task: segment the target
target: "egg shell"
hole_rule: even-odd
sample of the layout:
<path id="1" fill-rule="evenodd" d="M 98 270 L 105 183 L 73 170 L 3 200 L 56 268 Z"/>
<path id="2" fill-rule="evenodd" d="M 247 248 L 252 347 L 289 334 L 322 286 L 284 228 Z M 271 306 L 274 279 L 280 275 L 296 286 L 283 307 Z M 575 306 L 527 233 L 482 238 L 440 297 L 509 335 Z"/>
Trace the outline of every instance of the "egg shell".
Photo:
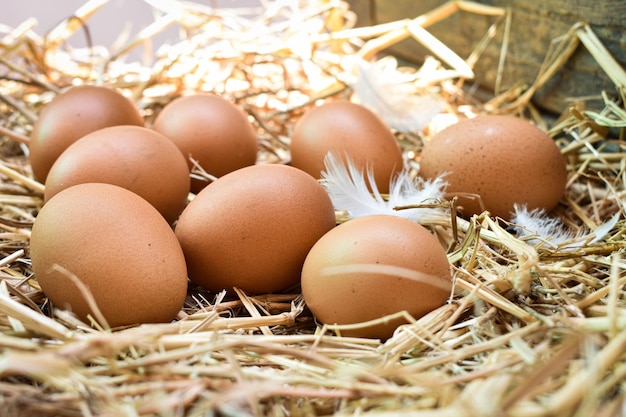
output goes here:
<path id="1" fill-rule="evenodd" d="M 254 164 L 257 158 L 258 144 L 256 132 L 247 115 L 242 109 L 227 99 L 214 94 L 195 94 L 180 97 L 167 104 L 156 117 L 152 128 L 168 137 L 180 148 L 188 162 L 190 170 L 192 167 L 191 157 L 208 173 L 216 177 L 220 177 L 237 169 Z M 197 194 L 208 182 L 196 179 L 191 179 L 191 190 Z"/>
<path id="2" fill-rule="evenodd" d="M 63 271 L 54 268 L 56 264 L 71 273 L 88 288 L 109 325 L 113 327 L 134 324 L 171 321 L 181 309 L 185 300 L 188 283 L 184 255 L 172 229 L 156 209 L 136 194 L 118 186 L 101 183 L 86 183 L 67 188 L 56 195 L 42 207 L 33 225 L 30 246 L 30 253 L 34 275 L 45 294 L 55 306 L 73 311 L 80 319 L 87 320 L 87 314 L 93 314 L 78 286 Z"/>
<path id="3" fill-rule="evenodd" d="M 131 125 L 144 126 L 144 120 L 136 105 L 118 91 L 110 87 L 89 85 L 84 85 L 70 88 L 52 99 L 42 110 L 34 124 L 30 137 L 29 152 L 29 158 L 35 178 L 44 183 L 49 171 L 54 162 L 63 151 L 72 143 L 89 133 L 106 127 L 120 125 Z"/>
<path id="4" fill-rule="evenodd" d="M 309 175 L 295 168 L 283 165 L 266 164 L 241 168 L 220 178 L 206 187 L 190 202 L 181 215 L 175 229 L 186 257 L 191 281 L 212 291 L 231 290 L 235 286 L 246 292 L 257 294 L 281 291 L 298 284 L 302 265 L 309 250 L 318 239 L 335 225 L 335 213 L 330 199 L 321 185 Z"/>
<path id="5" fill-rule="evenodd" d="M 46 179 L 44 197 L 46 201 L 64 189 L 80 183 L 101 182 L 120 186 L 136 193 L 148 201 L 171 223 L 176 220 L 186 204 L 189 191 L 189 170 L 185 158 L 176 146 L 167 138 L 159 133 L 145 127 L 135 126 L 114 126 L 92 132 L 70 145 L 58 158 L 53 165 Z"/>
<path id="6" fill-rule="evenodd" d="M 450 267 L 445 251 L 436 238 L 424 227 L 407 219 L 390 215 L 370 215 L 350 220 L 329 231 L 312 247 L 303 265 L 301 281 L 302 293 L 307 306 L 319 321 L 325 324 L 354 324 L 377 319 L 406 310 L 413 318 L 418 318 L 445 304 L 451 292 L 451 278 Z M 403 319 L 396 319 L 363 328 L 342 331 L 341 335 L 384 339 L 389 338 L 398 326 L 407 322 Z M 398 275 L 398 271 L 387 267 L 404 268 L 410 275 Z"/>
<path id="7" fill-rule="evenodd" d="M 291 165 L 304 171 L 319 179 L 324 168 L 324 159 L 329 151 L 345 160 L 346 154 L 362 170 L 372 169 L 378 190 L 383 193 L 388 193 L 390 180 L 403 169 L 403 160 L 401 148 L 388 126 L 374 113 L 364 106 L 346 100 L 339 100 L 324 103 L 304 113 L 294 126 L 290 145 Z"/>
<path id="8" fill-rule="evenodd" d="M 556 143 L 542 130 L 524 119 L 506 115 L 486 115 L 460 121 L 435 134 L 424 146 L 420 159 L 420 176 L 431 179 L 443 174 L 448 184 L 446 191 L 452 196 L 456 196 L 463 215 L 467 217 L 481 213 L 485 208 L 490 214 L 509 220 L 515 203 L 526 205 L 529 210 L 536 209 L 552 210 L 564 194 L 567 178 L 566 162 Z"/>

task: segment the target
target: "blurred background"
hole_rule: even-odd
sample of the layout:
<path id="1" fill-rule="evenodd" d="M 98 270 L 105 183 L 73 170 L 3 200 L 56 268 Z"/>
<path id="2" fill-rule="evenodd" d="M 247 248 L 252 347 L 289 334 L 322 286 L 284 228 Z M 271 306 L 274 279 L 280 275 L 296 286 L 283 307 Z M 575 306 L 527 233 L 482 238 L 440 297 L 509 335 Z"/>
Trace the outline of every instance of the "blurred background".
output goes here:
<path id="1" fill-rule="evenodd" d="M 88 35 L 85 30 L 79 30 L 68 42 L 71 47 L 84 47 L 88 45 L 91 38 L 91 45 L 100 45 L 110 48 L 120 36 L 132 37 L 155 20 L 159 15 L 146 0 L 108 0 L 87 22 Z M 22 0 L 18 1 L 4 1 L 0 13 L 0 24 L 12 29 L 32 18 L 37 21 L 32 31 L 43 36 L 62 22 L 74 15 L 79 8 L 87 3 L 87 0 L 65 0 L 61 1 L 39 0 Z M 211 0 L 199 1 L 194 2 L 215 8 L 252 8 L 259 7 L 262 0 Z M 175 25 L 165 30 L 153 39 L 154 43 L 152 47 L 155 51 L 159 44 L 178 39 L 178 29 Z M 139 48 L 128 55 L 130 59 L 144 59 L 145 49 Z"/>
<path id="2" fill-rule="evenodd" d="M 593 2 L 562 0 L 547 0 L 543 2 L 528 2 L 524 0 L 476 0 L 470 3 L 478 12 L 461 10 L 426 28 L 431 34 L 464 59 L 470 57 L 488 34 L 492 36 L 474 65 L 474 85 L 498 92 L 531 85 L 544 68 L 544 60 L 571 33 L 571 28 L 580 22 L 585 22 L 621 67 L 626 65 L 624 18 L 626 14 L 626 0 L 597 0 Z M 87 25 L 72 36 L 64 47 L 104 46 L 111 52 L 116 52 L 121 44 L 136 36 L 138 32 L 154 22 L 163 12 L 153 10 L 152 4 L 171 6 L 177 0 L 28 0 L 12 1 L 4 0 L 0 12 L 0 35 L 25 22 L 32 24 L 32 30 L 42 37 L 86 4 L 101 3 L 105 4 L 87 21 Z M 600 109 L 605 105 L 600 91 L 614 91 L 615 85 L 585 46 L 580 45 L 559 71 L 533 94 L 533 102 L 545 111 L 558 114 L 575 101 L 585 100 L 587 106 Z M 447 4 L 447 0 L 348 0 L 349 7 L 358 15 L 357 25 L 366 26 L 414 18 Z M 287 7 L 297 2 L 289 0 L 193 0 L 191 3 L 221 11 L 238 7 L 238 12 L 254 17 L 274 3 Z M 149 66 L 160 45 L 181 40 L 180 27 L 174 24 L 150 38 L 150 42 L 134 48 L 123 58 L 126 62 L 137 61 Z M 414 39 L 409 37 L 384 51 L 412 64 L 421 65 L 426 56 L 433 54 Z M 481 6 L 508 9 L 510 20 L 488 13 L 480 13 Z M 506 21 L 510 22 L 510 31 L 503 49 Z"/>

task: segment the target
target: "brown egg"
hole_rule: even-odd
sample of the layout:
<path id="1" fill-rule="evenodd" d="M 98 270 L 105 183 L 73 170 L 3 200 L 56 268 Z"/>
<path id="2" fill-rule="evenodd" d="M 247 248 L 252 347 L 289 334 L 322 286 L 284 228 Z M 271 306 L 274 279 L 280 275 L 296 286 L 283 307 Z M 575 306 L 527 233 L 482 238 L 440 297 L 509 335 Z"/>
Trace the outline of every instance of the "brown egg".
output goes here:
<path id="1" fill-rule="evenodd" d="M 102 128 L 118 125 L 134 125 L 143 126 L 144 121 L 136 105 L 116 90 L 108 87 L 85 85 L 70 88 L 57 96 L 44 107 L 35 123 L 30 137 L 29 156 L 34 175 L 40 182 L 45 182 L 49 170 L 56 159 L 70 144 L 89 133 Z"/>
<path id="2" fill-rule="evenodd" d="M 308 252 L 318 238 L 336 225 L 334 210 L 330 199 L 320 184 L 309 175 L 293 167 L 267 164 L 245 167 L 223 176 L 203 189 L 190 203 L 182 213 L 175 229 L 186 257 L 191 281 L 213 291 L 228 290 L 237 287 L 247 292 L 258 294 L 285 290 L 299 282 L 301 267 Z"/>
<path id="3" fill-rule="evenodd" d="M 44 197 L 46 201 L 64 189 L 80 183 L 101 182 L 120 186 L 136 193 L 152 204 L 171 223 L 176 220 L 186 203 L 189 192 L 189 170 L 185 159 L 180 151 L 168 138 L 148 128 L 137 126 L 115 126 L 98 130 L 88 134 L 71 145 L 61 154 L 53 165 L 46 180 Z"/>
<path id="4" fill-rule="evenodd" d="M 180 310 L 186 297 L 187 279 L 184 256 L 172 229 L 155 208 L 134 193 L 118 186 L 101 183 L 86 183 L 67 188 L 51 198 L 38 214 L 32 229 L 30 252 L 34 274 L 44 293 L 56 307 L 73 311 L 79 318 L 86 320 L 88 315 L 96 316 L 85 299 L 84 287 L 91 294 L 107 322 L 112 327 L 143 323 L 171 321 Z"/>
<path id="5" fill-rule="evenodd" d="M 401 150 L 397 141 L 388 126 L 375 114 L 364 106 L 347 101 L 334 101 L 325 103 L 306 112 L 298 121 L 294 127 L 290 146 L 291 158 L 291 165 L 304 171 L 319 179 L 324 168 L 324 159 L 328 152 L 334 152 L 338 157 L 345 159 L 346 153 L 354 163 L 362 169 L 372 169 L 377 187 L 381 193 L 389 193 L 389 180 L 403 169 L 403 159 Z"/>
<path id="6" fill-rule="evenodd" d="M 377 319 L 406 310 L 413 318 L 418 318 L 445 304 L 451 292 L 451 278 L 450 267 L 445 251 L 435 237 L 425 227 L 404 218 L 388 215 L 371 215 L 349 220 L 328 232 L 312 247 L 303 265 L 301 283 L 304 300 L 311 311 L 319 321 L 325 324 L 354 324 Z M 390 337 L 398 326 L 407 322 L 403 319 L 396 319 L 363 328 L 341 331 L 341 335 L 386 339 Z"/>
<path id="7" fill-rule="evenodd" d="M 239 168 L 252 165 L 256 162 L 258 146 L 256 133 L 245 112 L 229 100 L 215 94 L 196 94 L 178 98 L 166 105 L 158 115 L 154 122 L 153 129 L 170 138 L 182 151 L 191 168 L 193 158 L 208 173 L 216 177 L 220 177 Z M 209 183 L 205 181 L 192 179 L 191 190 L 196 193 Z"/>
<path id="8" fill-rule="evenodd" d="M 485 209 L 492 215 L 508 220 L 516 203 L 527 206 L 529 210 L 540 208 L 549 211 L 556 206 L 564 193 L 567 177 L 566 162 L 557 145 L 546 133 L 526 120 L 507 115 L 488 115 L 464 120 L 448 127 L 436 134 L 424 146 L 420 161 L 420 175 L 426 178 L 433 178 L 446 173 L 444 179 L 448 182 L 447 193 L 458 198 L 457 203 L 465 217 L 480 213 Z"/>

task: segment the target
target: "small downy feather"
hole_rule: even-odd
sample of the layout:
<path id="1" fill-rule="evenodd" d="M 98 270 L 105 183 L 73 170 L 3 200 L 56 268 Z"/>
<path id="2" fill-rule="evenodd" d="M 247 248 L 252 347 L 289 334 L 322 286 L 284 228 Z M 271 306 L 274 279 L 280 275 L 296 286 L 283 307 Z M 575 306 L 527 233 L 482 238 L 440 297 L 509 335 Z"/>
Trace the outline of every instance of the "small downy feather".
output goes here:
<path id="1" fill-rule="evenodd" d="M 536 245 L 541 242 L 550 248 L 554 249 L 558 247 L 563 250 L 572 250 L 580 247 L 584 244 L 592 244 L 602 240 L 613 228 L 616 224 L 620 217 L 619 212 L 606 222 L 597 227 L 595 231 L 580 235 L 577 235 L 570 230 L 557 218 L 552 218 L 542 209 L 534 209 L 529 211 L 525 205 L 514 205 L 514 214 L 511 219 L 515 233 L 519 237 L 527 237 L 527 244 Z"/>
<path id="2" fill-rule="evenodd" d="M 441 100 L 433 95 L 417 93 L 411 84 L 413 75 L 407 74 L 397 70 L 397 61 L 392 57 L 386 57 L 374 62 L 361 61 L 357 67 L 358 73 L 352 86 L 354 93 L 354 100 L 360 104 L 368 108 L 378 115 L 388 126 L 401 132 L 416 132 L 422 130 L 431 120 L 435 116 L 443 110 L 443 104 Z"/>
<path id="3" fill-rule="evenodd" d="M 325 169 L 322 173 L 322 183 L 330 197 L 335 209 L 347 212 L 351 218 L 377 214 L 385 214 L 403 217 L 421 223 L 425 222 L 430 218 L 440 218 L 445 215 L 445 209 L 440 207 L 423 207 L 397 210 L 393 208 L 405 206 L 437 202 L 443 200 L 444 191 L 447 184 L 441 177 L 430 181 L 419 178 L 413 179 L 405 169 L 395 178 L 391 180 L 389 196 L 385 199 L 379 191 L 376 185 L 371 167 L 366 167 L 366 172 L 355 164 L 347 155 L 342 159 L 330 151 L 324 159 Z"/>
<path id="4" fill-rule="evenodd" d="M 549 217 L 545 210 L 537 208 L 529 211 L 526 205 L 521 205 L 515 204 L 514 209 L 514 213 L 511 220 L 515 234 L 519 237 L 523 237 L 527 238 L 527 243 L 534 245 L 543 242 L 550 247 L 554 248 L 567 241 L 572 240 L 575 236 L 559 219 Z"/>

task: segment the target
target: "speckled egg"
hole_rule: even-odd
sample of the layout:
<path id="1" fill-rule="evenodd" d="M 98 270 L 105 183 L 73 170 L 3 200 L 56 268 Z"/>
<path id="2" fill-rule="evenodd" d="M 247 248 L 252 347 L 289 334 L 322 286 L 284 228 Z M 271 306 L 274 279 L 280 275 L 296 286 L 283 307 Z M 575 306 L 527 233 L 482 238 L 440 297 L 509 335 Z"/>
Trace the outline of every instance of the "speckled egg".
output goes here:
<path id="1" fill-rule="evenodd" d="M 451 292 L 451 276 L 450 267 L 445 251 L 436 238 L 424 227 L 407 219 L 390 215 L 371 215 L 350 220 L 332 229 L 316 242 L 307 256 L 303 266 L 301 280 L 302 292 L 305 302 L 318 321 L 325 324 L 355 324 L 379 319 L 405 310 L 416 319 L 445 304 Z M 403 317 L 356 329 L 342 331 L 341 335 L 385 339 L 390 337 L 398 326 L 407 322 Z"/>
<path id="2" fill-rule="evenodd" d="M 56 307 L 70 310 L 83 320 L 88 320 L 88 315 L 96 317 L 85 295 L 90 294 L 107 322 L 112 327 L 147 323 L 172 321 L 183 306 L 187 289 L 187 276 L 184 255 L 171 227 L 154 207 L 134 193 L 118 186 L 101 183 L 88 183 L 74 186 L 61 191 L 47 202 L 38 213 L 32 229 L 30 252 L 34 274 L 44 293 Z"/>
<path id="3" fill-rule="evenodd" d="M 267 164 L 250 166 L 231 172 L 205 187 L 188 205 L 179 218 L 175 230 L 186 257 L 190 281 L 212 291 L 231 290 L 235 287 L 247 292 L 256 294 L 282 291 L 298 284 L 302 265 L 309 250 L 322 235 L 335 226 L 335 212 L 329 197 L 321 185 L 309 175 L 293 167 L 282 165 Z"/>
<path id="4" fill-rule="evenodd" d="M 209 174 L 216 177 L 220 177 L 232 171 L 247 166 L 252 165 L 256 162 L 258 147 L 256 132 L 246 113 L 237 105 L 225 98 L 214 94 L 193 94 L 175 99 L 164 107 L 154 121 L 153 128 L 157 131 L 171 139 L 181 150 L 192 169 L 192 158 Z M 191 179 L 191 190 L 197 194 L 208 182 L 197 179 Z"/>
<path id="5" fill-rule="evenodd" d="M 291 165 L 304 171 L 319 179 L 324 168 L 324 159 L 330 151 L 344 160 L 346 155 L 362 170 L 372 170 L 378 190 L 383 193 L 389 192 L 389 181 L 403 169 L 403 159 L 401 149 L 391 130 L 379 117 L 366 107 L 349 101 L 339 100 L 324 103 L 304 113 L 294 127 L 290 144 Z"/>
<path id="6" fill-rule="evenodd" d="M 444 129 L 436 134 L 424 146 L 420 159 L 420 175 L 426 178 L 434 178 L 443 174 L 448 184 L 447 191 L 450 196 L 456 196 L 462 214 L 467 217 L 487 210 L 492 215 L 508 220 L 513 212 L 515 203 L 526 206 L 529 210 L 537 208 L 549 211 L 557 205 L 565 191 L 567 172 L 565 159 L 553 139 L 542 130 L 524 119 L 506 115 L 488 115 L 463 120 Z"/>
<path id="7" fill-rule="evenodd" d="M 136 193 L 152 204 L 171 224 L 175 221 L 186 204 L 189 192 L 189 170 L 185 159 L 179 149 L 166 137 L 150 129 L 139 126 L 114 126 L 92 132 L 72 144 L 60 155 L 51 168 L 46 179 L 44 197 L 46 201 L 64 189 L 80 183 L 101 182 L 120 186 Z"/>
<path id="8" fill-rule="evenodd" d="M 103 86 L 84 85 L 70 88 L 57 96 L 44 107 L 34 124 L 29 147 L 29 158 L 35 178 L 42 182 L 46 180 L 49 170 L 60 154 L 71 144 L 80 138 L 89 133 L 102 128 L 119 125 L 131 125 L 144 126 L 143 118 L 135 104 L 115 89 Z"/>

